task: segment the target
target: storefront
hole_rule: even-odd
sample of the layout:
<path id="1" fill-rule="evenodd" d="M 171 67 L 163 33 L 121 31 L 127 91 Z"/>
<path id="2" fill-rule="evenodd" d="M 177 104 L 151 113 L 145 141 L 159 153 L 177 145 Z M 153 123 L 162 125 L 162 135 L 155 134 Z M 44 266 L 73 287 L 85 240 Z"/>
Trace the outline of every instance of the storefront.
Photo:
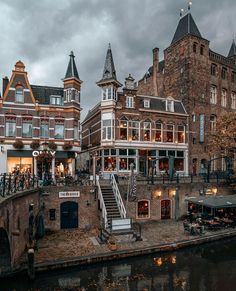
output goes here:
<path id="1" fill-rule="evenodd" d="M 41 151 L 23 150 L 25 151 L 17 150 L 7 150 L 7 173 L 28 173 L 37 175 L 41 179 L 43 178 L 43 174 L 45 170 L 50 172 L 50 175 L 54 178 L 60 177 L 64 177 L 68 175 L 75 176 L 75 152 L 57 151 L 58 152 L 52 151 Z"/>

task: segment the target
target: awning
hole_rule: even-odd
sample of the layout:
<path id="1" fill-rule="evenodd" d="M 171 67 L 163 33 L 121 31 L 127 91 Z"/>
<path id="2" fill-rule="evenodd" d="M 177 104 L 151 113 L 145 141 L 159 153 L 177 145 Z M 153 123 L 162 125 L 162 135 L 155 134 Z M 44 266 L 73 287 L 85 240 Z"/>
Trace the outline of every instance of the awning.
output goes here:
<path id="1" fill-rule="evenodd" d="M 186 198 L 186 201 L 199 205 L 200 205 L 212 208 L 231 208 L 236 207 L 236 195 L 229 195 L 225 196 L 214 196 L 208 197 L 210 196 L 204 197 L 192 197 Z"/>

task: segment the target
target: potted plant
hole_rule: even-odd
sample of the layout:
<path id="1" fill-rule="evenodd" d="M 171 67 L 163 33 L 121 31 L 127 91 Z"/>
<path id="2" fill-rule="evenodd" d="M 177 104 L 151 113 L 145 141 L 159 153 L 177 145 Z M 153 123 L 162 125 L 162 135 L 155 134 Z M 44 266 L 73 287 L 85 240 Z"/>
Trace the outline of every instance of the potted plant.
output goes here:
<path id="1" fill-rule="evenodd" d="M 39 148 L 40 144 L 41 143 L 37 140 L 33 141 L 32 142 L 30 145 L 31 149 L 35 150 Z"/>
<path id="2" fill-rule="evenodd" d="M 68 143 L 66 143 L 62 146 L 63 150 L 68 150 L 72 149 L 73 145 L 72 147 L 72 144 Z"/>
<path id="3" fill-rule="evenodd" d="M 108 248 L 112 251 L 116 251 L 117 249 L 117 245 L 114 237 L 112 236 L 111 236 L 108 241 Z"/>
<path id="4" fill-rule="evenodd" d="M 56 150 L 57 148 L 57 144 L 54 142 L 49 142 L 48 144 L 48 148 L 52 150 Z"/>
<path id="5" fill-rule="evenodd" d="M 16 149 L 23 149 L 24 145 L 22 141 L 20 140 L 18 140 L 13 143 L 13 147 Z"/>

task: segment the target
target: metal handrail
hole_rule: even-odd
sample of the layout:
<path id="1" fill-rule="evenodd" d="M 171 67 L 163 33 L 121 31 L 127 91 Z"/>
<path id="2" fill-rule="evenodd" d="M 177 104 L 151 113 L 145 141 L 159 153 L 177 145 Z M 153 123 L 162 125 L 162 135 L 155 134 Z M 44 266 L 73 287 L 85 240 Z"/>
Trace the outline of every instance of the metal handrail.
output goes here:
<path id="1" fill-rule="evenodd" d="M 100 206 L 102 211 L 102 216 L 105 228 L 108 228 L 108 225 L 107 212 L 105 204 L 102 193 L 99 181 L 98 179 L 96 182 L 97 183 L 98 191 L 98 198 L 100 202 Z"/>
<path id="2" fill-rule="evenodd" d="M 113 191 L 117 204 L 121 217 L 122 218 L 126 218 L 126 210 L 122 199 L 120 193 L 116 180 L 114 174 L 112 174 L 111 177 L 111 183 Z"/>

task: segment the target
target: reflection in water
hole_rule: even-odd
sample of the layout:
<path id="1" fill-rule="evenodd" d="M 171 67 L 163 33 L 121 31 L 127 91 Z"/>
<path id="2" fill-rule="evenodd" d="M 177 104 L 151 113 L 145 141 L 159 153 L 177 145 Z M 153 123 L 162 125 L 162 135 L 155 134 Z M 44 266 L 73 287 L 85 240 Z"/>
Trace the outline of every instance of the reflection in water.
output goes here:
<path id="1" fill-rule="evenodd" d="M 177 252 L 137 257 L 114 262 L 74 268 L 69 270 L 50 272 L 42 274 L 37 274 L 35 282 L 30 282 L 25 278 L 20 277 L 13 280 L 0 280 L 0 290 L 46 290 L 115 291 L 167 291 L 172 290 L 183 291 L 188 290 L 195 291 L 228 291 L 233 290 L 236 283 L 236 278 L 234 271 L 236 268 L 236 239 L 215 243 L 182 250 Z"/>

